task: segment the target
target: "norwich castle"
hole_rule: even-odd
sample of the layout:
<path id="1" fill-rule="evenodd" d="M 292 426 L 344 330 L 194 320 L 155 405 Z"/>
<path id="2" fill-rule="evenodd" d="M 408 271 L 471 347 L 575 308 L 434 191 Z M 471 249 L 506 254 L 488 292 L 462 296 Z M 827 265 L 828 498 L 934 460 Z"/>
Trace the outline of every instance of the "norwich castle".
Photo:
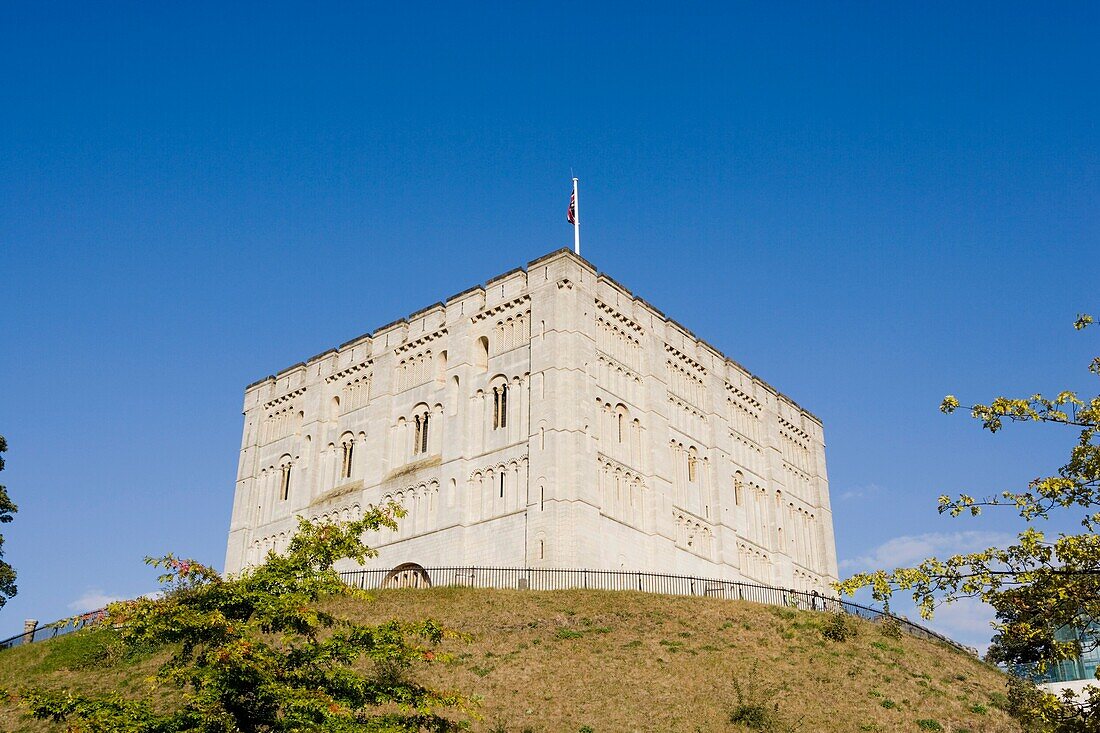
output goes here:
<path id="1" fill-rule="evenodd" d="M 571 568 L 640 571 L 746 581 L 800 590 L 825 591 L 838 574 L 821 423 L 815 416 L 571 251 L 557 251 L 257 382 L 244 390 L 244 426 L 225 568 L 231 574 L 286 546 L 300 516 L 318 520 L 358 518 L 365 507 L 395 499 L 408 511 L 396 529 L 365 538 L 380 553 L 366 567 L 392 569 L 418 584 L 430 582 L 422 568 L 445 567 Z"/>

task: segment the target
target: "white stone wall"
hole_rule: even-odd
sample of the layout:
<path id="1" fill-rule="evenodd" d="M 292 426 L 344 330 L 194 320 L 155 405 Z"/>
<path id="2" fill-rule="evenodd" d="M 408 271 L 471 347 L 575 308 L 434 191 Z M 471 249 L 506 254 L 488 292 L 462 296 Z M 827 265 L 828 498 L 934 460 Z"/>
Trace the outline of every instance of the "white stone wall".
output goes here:
<path id="1" fill-rule="evenodd" d="M 312 518 L 355 517 L 367 506 L 393 497 L 410 511 L 398 531 L 368 540 L 381 551 L 370 567 L 475 565 L 623 569 L 744 579 L 799 589 L 824 589 L 837 575 L 822 426 L 815 417 L 571 252 L 562 250 L 377 330 L 247 387 L 245 394 L 245 423 L 226 561 L 230 574 L 285 545 L 300 515 Z"/>

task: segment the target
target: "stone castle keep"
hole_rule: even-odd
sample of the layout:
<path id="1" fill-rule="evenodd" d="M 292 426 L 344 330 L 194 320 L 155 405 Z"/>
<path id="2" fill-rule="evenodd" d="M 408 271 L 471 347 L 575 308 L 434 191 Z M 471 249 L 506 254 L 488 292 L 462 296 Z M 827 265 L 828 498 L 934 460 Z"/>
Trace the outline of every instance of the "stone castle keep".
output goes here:
<path id="1" fill-rule="evenodd" d="M 457 566 L 619 569 L 750 581 L 802 590 L 825 590 L 838 573 L 820 420 L 570 251 L 562 249 L 411 315 L 248 386 L 244 400 L 244 429 L 225 567 L 230 574 L 287 545 L 298 515 L 317 519 L 358 517 L 365 506 L 395 498 L 409 511 L 398 531 L 367 538 L 381 553 L 368 566 L 386 569 Z"/>

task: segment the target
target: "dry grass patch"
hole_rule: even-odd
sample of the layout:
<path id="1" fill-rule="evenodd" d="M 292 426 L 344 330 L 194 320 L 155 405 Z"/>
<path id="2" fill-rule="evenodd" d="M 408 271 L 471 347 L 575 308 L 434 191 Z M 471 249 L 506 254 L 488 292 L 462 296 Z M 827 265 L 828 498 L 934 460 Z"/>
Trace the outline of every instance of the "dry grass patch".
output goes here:
<path id="1" fill-rule="evenodd" d="M 737 684 L 745 689 L 751 680 L 780 709 L 781 729 L 800 723 L 803 731 L 919 731 L 920 721 L 934 721 L 946 731 L 1018 732 L 1020 728 L 989 701 L 1004 690 L 1004 677 L 996 670 L 954 649 L 905 636 L 899 640 L 882 635 L 875 624 L 851 618 L 856 636 L 840 642 L 824 638 L 830 615 L 714 599 L 603 591 L 490 591 L 449 588 L 382 591 L 366 607 L 342 600 L 340 611 L 374 621 L 397 615 L 409 618 L 430 616 L 471 635 L 470 641 L 447 643 L 452 661 L 426 673 L 430 684 L 480 695 L 482 720 L 473 722 L 474 731 L 578 731 L 586 726 L 595 731 L 695 731 L 752 730 L 729 721 L 738 704 Z M 955 675 L 945 682 L 945 669 Z"/>
<path id="2" fill-rule="evenodd" d="M 839 642 L 825 638 L 830 615 L 716 599 L 602 591 L 519 591 L 442 588 L 379 591 L 368 604 L 343 598 L 329 604 L 330 609 L 363 622 L 432 617 L 470 637 L 446 642 L 440 652 L 444 661 L 417 672 L 430 685 L 480 697 L 480 718 L 471 722 L 471 731 L 501 733 L 597 733 L 792 730 L 820 732 L 942 730 L 951 733 L 1019 733 L 1021 729 L 993 703 L 1003 699 L 1004 678 L 998 671 L 954 649 L 910 637 L 892 638 L 867 621 L 853 620 L 855 635 Z M 10 690 L 30 684 L 92 692 L 139 694 L 156 668 L 157 657 L 140 655 L 108 665 L 80 666 L 79 635 L 0 653 L 0 687 Z M 11 700 L 0 704 L 0 730 L 32 733 L 63 728 L 22 720 Z M 770 713 L 761 727 L 753 728 L 752 706 L 765 706 Z"/>

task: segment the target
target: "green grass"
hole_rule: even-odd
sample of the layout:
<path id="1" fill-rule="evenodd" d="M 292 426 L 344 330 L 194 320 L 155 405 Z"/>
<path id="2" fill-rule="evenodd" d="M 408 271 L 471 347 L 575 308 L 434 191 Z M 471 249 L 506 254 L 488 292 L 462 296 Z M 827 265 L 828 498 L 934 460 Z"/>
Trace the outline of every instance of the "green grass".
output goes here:
<path id="1" fill-rule="evenodd" d="M 1021 730 L 997 705 L 1004 700 L 1004 677 L 996 670 L 952 648 L 906 636 L 884 642 L 875 625 L 854 619 L 858 634 L 843 641 L 824 640 L 822 631 L 830 620 L 828 615 L 710 598 L 662 596 L 630 592 L 574 591 L 493 591 L 453 589 L 379 591 L 370 603 L 341 599 L 328 604 L 330 611 L 371 623 L 391 618 L 435 618 L 470 637 L 446 641 L 440 663 L 417 669 L 417 677 L 434 687 L 459 691 L 481 699 L 470 732 L 557 733 L 589 729 L 603 733 L 626 731 L 748 731 L 754 705 L 780 708 L 775 730 L 786 730 L 801 720 L 798 730 L 833 733 L 863 730 L 884 733 L 929 730 L 1017 733 Z M 0 688 L 13 692 L 33 686 L 135 696 L 144 693 L 163 653 L 120 654 L 110 630 L 100 628 L 0 653 Z M 64 731 L 64 726 L 25 720 L 17 702 L 0 696 L 0 732 Z M 764 700 L 738 701 L 734 681 L 743 687 L 754 681 Z M 173 696 L 162 691 L 159 698 L 170 704 Z"/>

